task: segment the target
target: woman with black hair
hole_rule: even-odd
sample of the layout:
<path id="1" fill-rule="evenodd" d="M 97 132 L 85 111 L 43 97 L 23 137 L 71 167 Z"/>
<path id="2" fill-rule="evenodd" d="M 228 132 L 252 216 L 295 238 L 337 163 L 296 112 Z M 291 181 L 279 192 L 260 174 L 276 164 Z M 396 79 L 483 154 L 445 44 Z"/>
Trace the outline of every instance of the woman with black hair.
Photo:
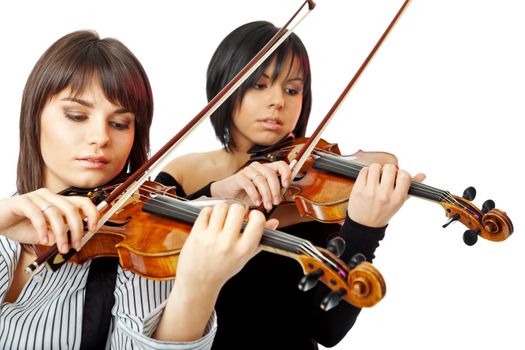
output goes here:
<path id="1" fill-rule="evenodd" d="M 310 66 L 307 51 L 297 35 L 292 34 L 211 117 L 211 121 L 223 148 L 205 153 L 185 155 L 172 161 L 157 177 L 157 181 L 176 186 L 180 195 L 234 197 L 246 199 L 258 206 L 262 204 L 267 211 L 280 203 L 281 188 L 290 186 L 290 171 L 286 163 L 281 161 L 265 164 L 254 162 L 244 168 L 254 147 L 269 147 L 287 138 L 304 137 L 312 102 Z M 328 346 L 336 345 L 354 324 L 361 309 L 344 303 L 326 312 L 318 307 L 329 290 L 321 285 L 305 293 L 296 288 L 302 273 L 300 266 L 288 258 L 262 252 L 248 263 L 239 274 L 226 283 L 219 296 L 216 307 L 219 325 L 213 349 L 247 348 L 252 349 L 316 349 L 318 343 Z M 278 206 L 271 216 L 279 219 L 281 230 L 306 238 L 321 246 L 326 246 L 328 240 L 339 235 L 347 242 L 341 259 L 348 261 L 355 253 L 362 253 L 371 262 L 389 220 L 405 201 L 411 180 L 410 174 L 391 165 L 372 164 L 360 173 L 349 200 L 349 212 L 343 226 L 309 221 L 299 217 L 295 208 Z M 242 25 L 227 36 L 217 48 L 209 64 L 207 76 L 207 98 L 212 99 L 279 29 L 270 23 L 260 21 Z"/>

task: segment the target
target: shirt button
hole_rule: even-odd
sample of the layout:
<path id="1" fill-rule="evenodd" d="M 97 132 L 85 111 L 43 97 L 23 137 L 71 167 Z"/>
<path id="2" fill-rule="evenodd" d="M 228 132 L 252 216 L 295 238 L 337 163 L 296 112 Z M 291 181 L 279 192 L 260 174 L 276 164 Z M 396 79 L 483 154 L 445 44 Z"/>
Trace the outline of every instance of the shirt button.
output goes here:
<path id="1" fill-rule="evenodd" d="M 43 277 L 39 274 L 38 274 L 34 276 L 33 279 L 34 282 L 39 283 L 42 281 Z"/>

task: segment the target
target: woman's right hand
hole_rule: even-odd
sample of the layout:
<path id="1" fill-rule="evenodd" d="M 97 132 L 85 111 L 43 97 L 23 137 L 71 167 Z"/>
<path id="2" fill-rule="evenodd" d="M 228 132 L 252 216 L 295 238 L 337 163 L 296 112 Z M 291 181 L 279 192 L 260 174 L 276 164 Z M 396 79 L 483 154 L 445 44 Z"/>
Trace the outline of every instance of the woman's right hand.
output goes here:
<path id="1" fill-rule="evenodd" d="M 230 198 L 235 198 L 243 200 L 258 207 L 262 204 L 267 211 L 270 211 L 274 205 L 278 205 L 281 201 L 281 188 L 287 188 L 291 183 L 291 172 L 287 163 L 283 161 L 279 161 L 268 163 L 260 163 L 255 161 L 236 173 L 222 180 L 212 183 L 210 191 L 213 197 Z"/>
<path id="2" fill-rule="evenodd" d="M 84 233 L 83 217 L 87 217 L 88 229 L 94 229 L 98 220 L 98 211 L 90 199 L 83 197 L 57 195 L 44 188 L 32 192 L 0 200 L 0 233 L 11 239 L 22 243 L 31 244 L 52 245 L 56 243 L 60 252 L 66 254 L 71 248 L 80 249 L 80 240 Z M 71 242 L 68 241 L 68 231 L 70 232 Z"/>

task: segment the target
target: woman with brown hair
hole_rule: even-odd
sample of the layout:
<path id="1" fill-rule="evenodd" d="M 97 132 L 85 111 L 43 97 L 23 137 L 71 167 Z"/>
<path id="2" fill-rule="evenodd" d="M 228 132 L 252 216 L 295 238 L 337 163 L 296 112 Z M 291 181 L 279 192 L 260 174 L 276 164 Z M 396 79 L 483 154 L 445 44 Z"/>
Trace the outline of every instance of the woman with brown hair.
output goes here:
<path id="1" fill-rule="evenodd" d="M 265 222 L 262 214 L 253 212 L 243 235 L 239 235 L 245 209 L 239 205 L 222 205 L 202 210 L 180 255 L 177 270 L 177 282 L 147 280 L 129 271 L 125 271 L 112 259 L 97 259 L 78 265 L 68 262 L 55 273 L 41 268 L 29 277 L 22 271 L 36 256 L 30 244 L 56 245 L 62 254 L 73 248 L 79 249 L 84 216 L 90 229 L 94 228 L 98 219 L 97 209 L 88 198 L 56 195 L 69 187 L 88 189 L 105 184 L 129 171 L 134 171 L 144 163 L 149 154 L 149 132 L 153 111 L 153 101 L 149 81 L 139 61 L 120 41 L 111 38 L 101 39 L 93 32 L 81 31 L 68 34 L 57 41 L 44 53 L 30 74 L 23 95 L 20 122 L 20 153 L 18 165 L 18 194 L 0 201 L 0 340 L 3 348 L 64 349 L 112 348 L 209 349 L 216 330 L 214 305 L 221 286 L 256 253 Z"/>

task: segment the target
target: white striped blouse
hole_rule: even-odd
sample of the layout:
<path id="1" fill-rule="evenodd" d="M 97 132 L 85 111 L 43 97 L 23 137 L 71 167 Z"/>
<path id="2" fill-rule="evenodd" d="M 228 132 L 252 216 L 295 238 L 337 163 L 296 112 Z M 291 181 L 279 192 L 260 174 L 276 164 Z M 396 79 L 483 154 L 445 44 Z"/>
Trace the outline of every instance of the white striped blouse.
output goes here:
<path id="1" fill-rule="evenodd" d="M 20 255 L 21 247 L 19 243 L 0 235 L 0 349 L 79 349 L 81 341 L 82 319 L 86 285 L 90 262 L 80 265 L 67 263 L 54 273 L 44 268 L 33 274 L 24 287 L 15 303 L 6 303 L 4 300 Z M 207 324 L 205 336 L 193 342 L 176 343 L 157 341 L 151 337 L 159 322 L 174 281 L 155 281 L 146 279 L 128 271 L 123 271 L 119 265 L 114 295 L 116 300 L 112 310 L 111 326 L 106 349 L 176 349 L 193 350 L 210 349 L 216 332 L 216 317 L 215 312 Z"/>

